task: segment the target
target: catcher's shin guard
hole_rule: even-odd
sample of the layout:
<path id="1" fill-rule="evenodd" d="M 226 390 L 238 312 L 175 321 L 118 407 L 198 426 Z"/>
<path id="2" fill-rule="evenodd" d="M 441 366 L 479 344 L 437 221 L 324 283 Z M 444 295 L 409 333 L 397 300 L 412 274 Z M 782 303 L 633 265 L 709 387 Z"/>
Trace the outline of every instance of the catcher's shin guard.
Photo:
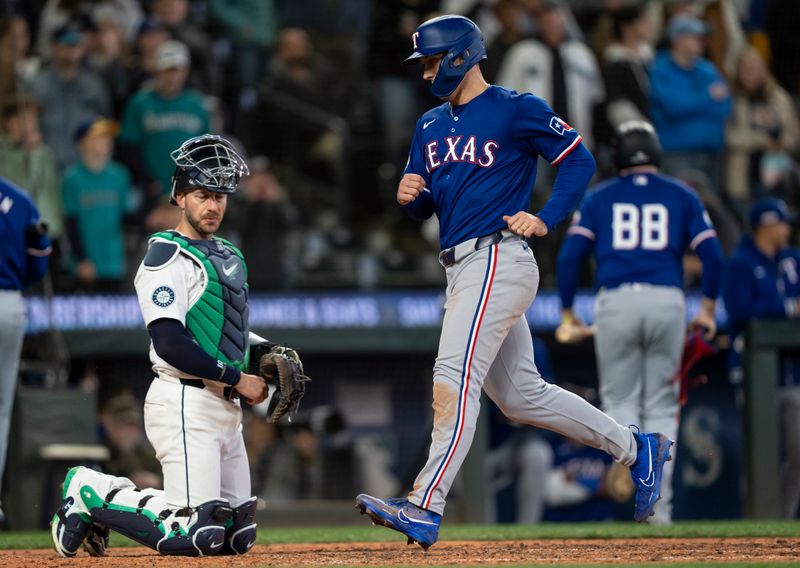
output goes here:
<path id="1" fill-rule="evenodd" d="M 255 543 L 257 526 L 254 520 L 256 511 L 257 497 L 252 497 L 233 509 L 233 514 L 230 525 L 226 528 L 225 539 L 225 543 L 219 553 L 221 555 L 239 555 L 244 554 L 250 550 Z"/>
<path id="2" fill-rule="evenodd" d="M 153 495 L 144 495 L 135 508 L 113 503 L 114 495 L 110 494 L 106 499 L 96 496 L 101 505 L 91 509 L 92 519 L 147 547 L 154 549 L 163 555 L 196 556 L 216 555 L 225 542 L 225 526 L 231 519 L 233 512 L 226 500 L 208 501 L 192 509 L 187 508 L 176 511 L 166 509 L 158 514 L 147 508 L 147 503 Z"/>

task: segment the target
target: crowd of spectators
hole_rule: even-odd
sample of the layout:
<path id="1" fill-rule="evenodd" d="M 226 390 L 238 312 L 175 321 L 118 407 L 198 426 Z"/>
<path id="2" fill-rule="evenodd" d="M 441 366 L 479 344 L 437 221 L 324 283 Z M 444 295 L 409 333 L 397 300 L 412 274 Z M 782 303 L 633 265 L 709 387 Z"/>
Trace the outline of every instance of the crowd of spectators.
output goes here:
<path id="1" fill-rule="evenodd" d="M 436 246 L 436 235 L 404 217 L 393 199 L 417 116 L 435 102 L 415 69 L 402 67 L 414 28 L 424 19 L 450 11 L 474 18 L 484 32 L 489 59 L 482 64 L 490 82 L 539 95 L 580 132 L 599 162 L 598 179 L 612 174 L 609 147 L 614 125 L 636 116 L 652 120 L 665 148 L 664 170 L 689 182 L 732 233 L 746 229 L 746 209 L 756 197 L 775 196 L 796 204 L 798 188 L 798 105 L 800 101 L 799 14 L 792 0 L 404 0 L 394 2 L 305 0 L 6 0 L 0 3 L 0 174 L 31 192 L 57 243 L 51 271 L 57 290 L 127 291 L 148 233 L 174 225 L 175 212 L 167 203 L 173 166 L 169 153 L 187 138 L 208 131 L 226 134 L 247 154 L 253 173 L 230 205 L 234 213 L 220 231 L 242 246 L 253 267 L 253 288 L 428 286 L 439 284 L 443 274 L 427 261 Z M 559 234 L 536 246 L 545 286 L 552 284 Z M 554 171 L 543 163 L 531 210 L 546 200 Z"/>

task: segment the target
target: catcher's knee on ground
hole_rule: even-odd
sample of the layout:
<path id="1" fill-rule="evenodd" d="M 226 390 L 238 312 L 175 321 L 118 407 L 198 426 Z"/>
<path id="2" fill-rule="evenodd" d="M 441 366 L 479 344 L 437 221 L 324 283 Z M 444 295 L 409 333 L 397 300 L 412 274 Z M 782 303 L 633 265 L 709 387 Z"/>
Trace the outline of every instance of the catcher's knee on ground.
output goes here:
<path id="1" fill-rule="evenodd" d="M 225 542 L 225 526 L 231 522 L 233 511 L 226 500 L 212 500 L 195 507 L 177 510 L 165 509 L 159 512 L 148 506 L 148 502 L 153 499 L 153 494 L 144 494 L 135 506 L 114 502 L 115 495 L 113 491 L 104 498 L 96 496 L 99 506 L 90 507 L 90 512 L 93 522 L 102 524 L 139 543 L 155 550 L 164 555 L 195 556 L 215 555 L 220 552 Z"/>
<path id="2" fill-rule="evenodd" d="M 244 554 L 250 550 L 255 543 L 257 526 L 255 522 L 255 517 L 257 500 L 256 496 L 251 498 L 234 508 L 232 518 L 226 525 L 225 538 L 225 542 L 219 553 L 221 555 L 239 555 Z"/>

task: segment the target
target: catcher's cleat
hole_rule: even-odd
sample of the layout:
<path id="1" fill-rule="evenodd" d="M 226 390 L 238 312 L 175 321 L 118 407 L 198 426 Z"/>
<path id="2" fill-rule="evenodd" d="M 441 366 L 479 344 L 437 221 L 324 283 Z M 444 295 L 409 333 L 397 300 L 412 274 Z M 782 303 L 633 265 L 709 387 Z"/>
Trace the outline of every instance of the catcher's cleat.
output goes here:
<path id="1" fill-rule="evenodd" d="M 664 464 L 671 459 L 670 449 L 674 442 L 662 433 L 644 433 L 634 432 L 637 445 L 637 455 L 636 460 L 631 467 L 631 476 L 636 490 L 635 497 L 634 520 L 643 522 L 653 515 L 655 505 L 661 496 L 661 484 Z"/>
<path id="2" fill-rule="evenodd" d="M 402 498 L 391 498 L 384 501 L 365 494 L 359 494 L 356 499 L 356 509 L 370 517 L 374 524 L 381 525 L 405 534 L 408 538 L 408 544 L 417 543 L 425 550 L 437 542 L 441 515 L 421 508 Z"/>
<path id="3" fill-rule="evenodd" d="M 83 473 L 86 468 L 79 466 L 70 469 L 66 476 L 62 486 L 62 496 L 63 500 L 61 505 L 54 515 L 51 524 L 51 533 L 55 550 L 59 554 L 64 557 L 73 557 L 80 548 L 90 529 L 91 519 L 87 509 L 84 505 L 80 495 Z"/>
<path id="4" fill-rule="evenodd" d="M 83 543 L 83 547 L 90 556 L 97 557 L 104 557 L 108 548 L 110 529 L 103 525 L 95 523 L 91 523 L 88 533 Z"/>

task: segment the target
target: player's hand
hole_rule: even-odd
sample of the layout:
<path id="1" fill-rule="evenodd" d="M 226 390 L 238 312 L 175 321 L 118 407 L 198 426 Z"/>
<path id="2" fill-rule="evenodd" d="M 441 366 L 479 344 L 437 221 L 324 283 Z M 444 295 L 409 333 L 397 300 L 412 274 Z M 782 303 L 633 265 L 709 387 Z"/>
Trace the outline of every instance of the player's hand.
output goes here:
<path id="1" fill-rule="evenodd" d="M 577 343 L 595 334 L 595 326 L 588 326 L 579 318 L 574 313 L 572 309 L 563 309 L 561 323 L 555 330 L 555 337 L 558 342 L 566 344 Z"/>
<path id="2" fill-rule="evenodd" d="M 541 237 L 547 235 L 549 231 L 547 227 L 541 219 L 525 211 L 520 211 L 512 216 L 506 215 L 502 217 L 503 221 L 507 222 L 509 230 L 521 236 L 528 237 L 534 236 Z"/>
<path id="3" fill-rule="evenodd" d="M 249 404 L 254 405 L 264 401 L 268 393 L 268 387 L 266 381 L 256 375 L 252 375 L 245 373 L 241 373 L 240 379 L 235 388 L 239 393 Z"/>
<path id="4" fill-rule="evenodd" d="M 412 202 L 418 197 L 425 187 L 425 181 L 419 174 L 408 173 L 403 176 L 398 186 L 397 193 L 397 202 L 401 205 L 406 205 Z"/>
<path id="5" fill-rule="evenodd" d="M 717 330 L 715 312 L 715 301 L 705 297 L 701 299 L 701 307 L 698 313 L 689 325 L 689 330 L 696 330 L 700 329 L 704 331 L 704 339 L 709 340 L 713 339 Z"/>

